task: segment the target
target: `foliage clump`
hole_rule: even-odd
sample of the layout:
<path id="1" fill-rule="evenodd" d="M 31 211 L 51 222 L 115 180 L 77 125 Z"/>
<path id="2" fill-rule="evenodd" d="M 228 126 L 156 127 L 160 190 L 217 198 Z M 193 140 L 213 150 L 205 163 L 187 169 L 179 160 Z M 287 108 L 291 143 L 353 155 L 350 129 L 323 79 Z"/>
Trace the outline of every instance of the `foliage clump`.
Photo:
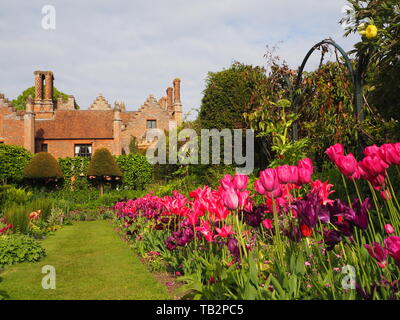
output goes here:
<path id="1" fill-rule="evenodd" d="M 34 98 L 35 98 L 35 87 L 33 86 L 23 91 L 16 99 L 12 100 L 12 106 L 18 110 L 25 110 L 27 98 L 30 96 Z M 65 102 L 68 99 L 69 95 L 62 92 L 58 90 L 54 87 L 53 90 L 53 103 L 55 103 L 60 96 Z M 79 109 L 79 105 L 75 105 L 75 109 Z M 45 91 L 45 87 L 44 85 L 43 91 Z"/>

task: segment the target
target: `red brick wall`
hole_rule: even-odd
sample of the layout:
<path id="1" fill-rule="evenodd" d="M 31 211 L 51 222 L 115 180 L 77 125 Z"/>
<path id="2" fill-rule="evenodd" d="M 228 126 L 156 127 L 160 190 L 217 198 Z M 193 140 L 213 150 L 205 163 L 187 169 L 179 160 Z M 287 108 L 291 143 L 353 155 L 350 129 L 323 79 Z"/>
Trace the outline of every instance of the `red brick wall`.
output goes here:
<path id="1" fill-rule="evenodd" d="M 87 139 L 83 140 L 36 140 L 36 148 L 37 152 L 41 151 L 41 144 L 48 144 L 48 152 L 52 154 L 56 158 L 70 157 L 74 157 L 75 154 L 74 149 L 75 144 L 92 144 L 92 155 L 96 149 L 103 148 L 107 148 L 112 154 L 112 144 L 113 140 L 111 139 L 98 140 L 92 139 L 91 140 Z"/>
<path id="2" fill-rule="evenodd" d="M 24 122 L 23 117 L 17 116 L 15 112 L 11 112 L 13 111 L 9 108 L 5 107 L 0 107 L 0 137 L 4 139 L 4 144 L 11 144 L 15 145 L 24 146 Z"/>

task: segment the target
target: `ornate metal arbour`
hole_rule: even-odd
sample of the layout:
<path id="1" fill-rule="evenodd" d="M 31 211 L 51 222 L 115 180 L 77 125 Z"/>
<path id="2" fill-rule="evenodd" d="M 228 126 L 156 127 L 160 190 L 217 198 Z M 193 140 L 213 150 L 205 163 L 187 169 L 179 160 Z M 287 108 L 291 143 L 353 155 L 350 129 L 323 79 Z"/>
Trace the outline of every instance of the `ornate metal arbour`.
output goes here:
<path id="1" fill-rule="evenodd" d="M 301 81 L 303 71 L 308 60 L 312 53 L 317 49 L 324 45 L 329 45 L 333 46 L 340 52 L 344 59 L 353 85 L 354 91 L 354 97 L 355 113 L 356 119 L 361 122 L 364 118 L 363 109 L 362 84 L 361 70 L 359 68 L 355 71 L 347 54 L 336 42 L 331 39 L 325 39 L 314 45 L 309 51 L 305 57 L 298 71 L 298 73 L 294 88 L 293 93 L 298 89 Z M 298 140 L 298 125 L 296 122 L 293 127 L 293 136 L 294 140 Z M 296 103 L 295 98 L 293 102 L 296 114 L 298 111 L 298 106 Z"/>

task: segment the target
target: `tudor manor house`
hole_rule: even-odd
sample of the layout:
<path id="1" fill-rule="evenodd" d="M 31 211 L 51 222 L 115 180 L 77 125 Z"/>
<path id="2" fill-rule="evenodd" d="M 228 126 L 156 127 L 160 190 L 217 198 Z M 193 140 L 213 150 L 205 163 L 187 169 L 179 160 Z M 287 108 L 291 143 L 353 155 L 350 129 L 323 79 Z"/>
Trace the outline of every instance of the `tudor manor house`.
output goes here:
<path id="1" fill-rule="evenodd" d="M 48 152 L 57 157 L 91 156 L 97 148 L 105 147 L 110 150 L 113 155 L 129 154 L 129 146 L 131 139 L 135 137 L 139 148 L 146 148 L 151 143 L 145 139 L 147 129 L 155 128 L 169 131 L 170 121 L 178 127 L 182 121 L 182 106 L 180 98 L 180 79 L 175 79 L 172 87 L 166 88 L 166 95 L 158 100 L 151 94 L 137 111 L 127 111 L 124 103 L 116 102 L 113 108 L 101 94 L 97 97 L 88 110 L 77 110 L 74 96 L 69 96 L 66 101 L 61 98 L 53 100 L 53 87 L 54 77 L 52 71 L 35 71 L 35 98 L 28 97 L 25 110 L 16 110 L 5 96 L 0 93 L 0 143 L 23 146 L 32 153 L 43 152 Z"/>

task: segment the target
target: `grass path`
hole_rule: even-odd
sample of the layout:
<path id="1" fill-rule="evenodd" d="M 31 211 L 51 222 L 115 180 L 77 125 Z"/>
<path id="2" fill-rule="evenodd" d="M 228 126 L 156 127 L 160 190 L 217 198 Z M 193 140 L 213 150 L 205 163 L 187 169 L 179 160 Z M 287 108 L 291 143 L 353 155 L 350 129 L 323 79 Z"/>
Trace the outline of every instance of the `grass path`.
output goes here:
<path id="1" fill-rule="evenodd" d="M 120 240 L 117 233 L 113 231 L 112 227 L 107 221 L 94 221 L 90 222 L 77 222 L 70 226 L 66 226 L 42 242 L 48 255 L 38 263 L 23 263 L 8 267 L 1 273 L 0 291 L 6 293 L 10 299 L 27 299 L 31 300 L 48 299 L 112 299 L 116 300 L 123 299 L 171 299 L 165 287 L 155 280 L 128 246 Z M 42 279 L 45 275 L 41 272 L 43 265 L 53 265 L 56 270 L 56 289 L 43 289 L 41 285 Z"/>

